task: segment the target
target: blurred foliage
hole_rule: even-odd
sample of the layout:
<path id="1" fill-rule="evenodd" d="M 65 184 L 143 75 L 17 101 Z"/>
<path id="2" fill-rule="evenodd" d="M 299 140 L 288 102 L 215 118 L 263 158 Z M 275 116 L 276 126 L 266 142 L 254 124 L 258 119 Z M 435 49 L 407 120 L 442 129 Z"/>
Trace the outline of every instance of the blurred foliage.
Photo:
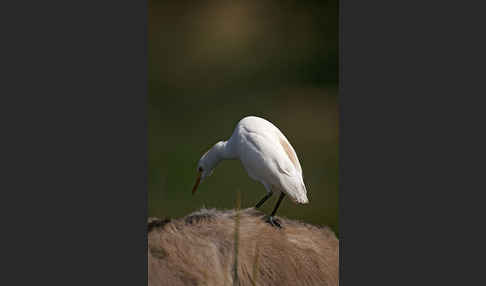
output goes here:
<path id="1" fill-rule="evenodd" d="M 239 161 L 223 161 L 216 169 L 213 175 L 202 183 L 195 196 L 190 195 L 196 174 L 196 165 L 201 155 L 217 141 L 229 138 L 237 122 L 246 115 L 253 115 L 266 118 L 282 130 L 296 150 L 302 165 L 311 203 L 305 207 L 284 200 L 277 214 L 315 224 L 328 225 L 338 232 L 338 6 L 338 1 L 227 1 L 149 1 L 148 44 L 149 72 L 148 118 L 149 140 L 149 173 L 148 216 L 182 216 L 203 206 L 224 209 L 234 208 L 237 189 L 241 192 L 241 208 L 251 207 L 266 194 L 264 187 L 248 177 Z M 275 205 L 278 195 L 265 203 L 261 210 L 269 213 Z"/>

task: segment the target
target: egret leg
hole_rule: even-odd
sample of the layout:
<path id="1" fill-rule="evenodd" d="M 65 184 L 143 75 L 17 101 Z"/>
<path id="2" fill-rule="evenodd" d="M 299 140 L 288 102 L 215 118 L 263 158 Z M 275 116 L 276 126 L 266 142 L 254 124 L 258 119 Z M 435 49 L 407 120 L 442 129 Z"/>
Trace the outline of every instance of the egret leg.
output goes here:
<path id="1" fill-rule="evenodd" d="M 274 216 L 276 212 L 279 207 L 279 206 L 285 195 L 284 191 L 283 193 L 282 191 L 279 197 L 278 201 L 274 209 L 271 214 L 271 218 L 272 217 Z"/>
<path id="2" fill-rule="evenodd" d="M 281 228 L 280 222 L 276 219 L 274 217 L 275 214 L 280 205 L 280 204 L 283 199 L 286 193 L 282 192 L 281 193 L 278 200 L 276 205 L 270 216 L 268 217 L 267 222 L 271 224 L 272 226 Z"/>
<path id="3" fill-rule="evenodd" d="M 266 197 L 264 197 L 256 204 L 255 208 L 259 208 L 265 201 L 273 195 L 273 192 L 271 191 L 267 193 L 268 194 L 264 196 Z"/>

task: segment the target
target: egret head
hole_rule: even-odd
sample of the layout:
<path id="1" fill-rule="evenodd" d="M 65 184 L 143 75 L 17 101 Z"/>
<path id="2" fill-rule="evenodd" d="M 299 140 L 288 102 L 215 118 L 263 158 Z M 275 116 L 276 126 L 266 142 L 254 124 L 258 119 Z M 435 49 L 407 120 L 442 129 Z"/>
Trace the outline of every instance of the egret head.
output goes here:
<path id="1" fill-rule="evenodd" d="M 211 151 L 215 148 L 211 148 L 213 149 L 208 150 L 201 158 L 198 163 L 197 168 L 197 176 L 195 184 L 193 188 L 192 193 L 193 194 L 195 193 L 197 189 L 199 184 L 207 178 L 207 177 L 212 175 L 215 165 L 217 164 L 218 158 L 216 155 L 215 151 Z"/>

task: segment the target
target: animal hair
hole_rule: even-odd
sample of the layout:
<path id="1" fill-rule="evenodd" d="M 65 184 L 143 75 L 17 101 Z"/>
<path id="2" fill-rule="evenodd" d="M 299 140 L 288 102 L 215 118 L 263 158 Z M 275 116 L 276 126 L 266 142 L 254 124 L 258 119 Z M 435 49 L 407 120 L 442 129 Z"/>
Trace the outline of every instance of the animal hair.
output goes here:
<path id="1" fill-rule="evenodd" d="M 338 286 L 339 242 L 334 233 L 327 227 L 320 227 L 280 217 L 282 229 L 274 228 L 264 221 L 264 213 L 252 208 L 239 211 L 239 226 L 237 278 L 238 285 L 309 285 Z M 182 218 L 169 220 L 150 219 L 150 227 L 148 231 L 148 281 L 150 286 L 169 285 L 233 285 L 235 229 L 235 210 L 203 209 Z"/>

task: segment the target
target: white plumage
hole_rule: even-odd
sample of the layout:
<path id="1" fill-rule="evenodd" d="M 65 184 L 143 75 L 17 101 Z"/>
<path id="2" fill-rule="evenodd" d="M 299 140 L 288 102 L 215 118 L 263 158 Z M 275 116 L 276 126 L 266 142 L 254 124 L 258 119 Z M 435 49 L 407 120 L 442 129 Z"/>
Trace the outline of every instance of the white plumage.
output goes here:
<path id="1" fill-rule="evenodd" d="M 258 209 L 273 193 L 277 191 L 281 193 L 276 206 L 272 213 L 268 218 L 268 222 L 275 226 L 280 227 L 280 223 L 273 217 L 279 206 L 281 201 L 286 193 L 295 203 L 304 204 L 308 204 L 307 191 L 303 179 L 302 169 L 296 153 L 290 143 L 280 130 L 274 125 L 265 119 L 253 116 L 248 116 L 238 122 L 231 137 L 228 141 L 221 141 L 217 143 L 202 156 L 198 164 L 198 177 L 195 185 L 193 189 L 194 194 L 200 182 L 204 180 L 207 176 L 210 176 L 218 163 L 226 159 L 239 159 L 250 177 L 264 185 L 267 191 L 267 195 L 256 205 Z"/>

